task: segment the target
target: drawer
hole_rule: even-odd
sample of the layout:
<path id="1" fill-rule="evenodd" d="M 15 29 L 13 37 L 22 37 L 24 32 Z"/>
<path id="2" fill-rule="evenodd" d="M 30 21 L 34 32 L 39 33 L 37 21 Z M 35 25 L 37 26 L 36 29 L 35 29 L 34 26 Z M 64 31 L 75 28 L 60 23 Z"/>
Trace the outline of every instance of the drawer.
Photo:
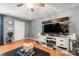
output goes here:
<path id="1" fill-rule="evenodd" d="M 59 40 L 59 42 L 65 42 L 65 40 Z"/>
<path id="2" fill-rule="evenodd" d="M 64 44 L 68 42 L 63 40 L 59 40 L 55 42 L 58 44 L 61 44 L 59 43 Z"/>
<path id="3" fill-rule="evenodd" d="M 68 43 L 56 43 L 56 46 L 64 47 L 67 48 L 68 47 Z"/>
<path id="4" fill-rule="evenodd" d="M 66 46 L 64 44 L 60 44 L 57 46 Z"/>
<path id="5" fill-rule="evenodd" d="M 56 46 L 59 46 L 67 48 L 68 46 L 68 41 L 62 40 L 57 40 L 56 42 Z"/>
<path id="6" fill-rule="evenodd" d="M 56 39 L 57 43 L 68 43 L 68 39 L 57 39 L 57 41 Z"/>
<path id="7" fill-rule="evenodd" d="M 67 48 L 67 45 L 62 44 L 58 44 L 57 46 Z"/>
<path id="8" fill-rule="evenodd" d="M 49 40 L 56 41 L 56 39 L 54 38 L 50 39 L 46 39 Z"/>

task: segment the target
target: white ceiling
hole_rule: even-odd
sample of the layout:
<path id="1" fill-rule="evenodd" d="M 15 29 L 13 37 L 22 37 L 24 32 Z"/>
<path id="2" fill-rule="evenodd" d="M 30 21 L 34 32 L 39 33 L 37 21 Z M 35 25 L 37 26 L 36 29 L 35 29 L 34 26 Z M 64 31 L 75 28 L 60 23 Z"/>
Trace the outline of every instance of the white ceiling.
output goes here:
<path id="1" fill-rule="evenodd" d="M 0 13 L 9 15 L 17 17 L 28 20 L 31 20 L 36 18 L 45 16 L 50 15 L 53 13 L 56 13 L 66 9 L 71 8 L 75 6 L 78 6 L 79 4 L 71 3 L 46 3 L 46 6 L 42 8 L 34 8 L 34 12 L 31 12 L 30 9 L 25 6 L 19 7 L 15 6 L 18 4 L 16 3 L 0 3 Z"/>

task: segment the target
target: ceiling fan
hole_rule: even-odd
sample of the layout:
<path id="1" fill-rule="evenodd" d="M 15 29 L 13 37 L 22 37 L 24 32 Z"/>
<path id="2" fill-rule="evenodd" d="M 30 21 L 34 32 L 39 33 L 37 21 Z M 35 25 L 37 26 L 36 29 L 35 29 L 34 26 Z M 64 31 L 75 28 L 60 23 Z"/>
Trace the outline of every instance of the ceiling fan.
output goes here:
<path id="1" fill-rule="evenodd" d="M 37 8 L 41 7 L 45 7 L 45 3 L 21 3 L 17 4 L 17 8 L 18 7 L 26 6 L 31 9 L 32 13 L 34 11 L 34 7 L 39 7 Z"/>
<path id="2" fill-rule="evenodd" d="M 32 4 L 35 6 L 40 7 L 45 7 L 45 3 L 31 3 Z M 21 7 L 22 6 L 27 5 L 27 3 L 19 3 L 18 5 L 17 3 L 17 7 Z M 28 5 L 29 4 L 30 4 L 29 2 Z"/>

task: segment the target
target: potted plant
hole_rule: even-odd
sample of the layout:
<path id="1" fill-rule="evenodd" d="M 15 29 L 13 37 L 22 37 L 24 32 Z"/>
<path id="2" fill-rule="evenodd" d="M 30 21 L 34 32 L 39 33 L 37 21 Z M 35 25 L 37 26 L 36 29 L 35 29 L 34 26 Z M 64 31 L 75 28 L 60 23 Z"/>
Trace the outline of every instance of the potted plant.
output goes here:
<path id="1" fill-rule="evenodd" d="M 8 42 L 12 42 L 12 40 L 14 33 L 12 32 L 8 32 L 7 34 L 8 38 Z"/>

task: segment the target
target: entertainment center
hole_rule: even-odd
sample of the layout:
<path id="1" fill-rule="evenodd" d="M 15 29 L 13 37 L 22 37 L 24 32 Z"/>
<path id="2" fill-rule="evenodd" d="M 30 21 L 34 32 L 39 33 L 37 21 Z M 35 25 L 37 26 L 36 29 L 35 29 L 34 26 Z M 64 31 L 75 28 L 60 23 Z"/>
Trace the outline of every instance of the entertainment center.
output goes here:
<path id="1" fill-rule="evenodd" d="M 55 46 L 56 47 L 66 50 L 71 51 L 69 50 L 73 50 L 73 47 L 72 40 L 70 40 L 69 35 L 69 25 L 70 21 L 69 23 L 69 17 L 63 17 L 61 18 L 60 18 L 52 20 L 42 22 L 42 34 L 40 35 L 45 36 L 46 36 L 46 39 L 45 40 L 47 45 Z"/>
<path id="2" fill-rule="evenodd" d="M 47 44 L 51 43 L 51 45 L 55 46 L 53 47 L 57 49 L 57 47 L 62 49 L 70 51 L 68 50 L 72 50 L 69 46 L 69 39 L 68 39 L 65 37 L 60 37 L 48 36 L 49 38 L 46 39 L 47 42 L 48 40 Z"/>

